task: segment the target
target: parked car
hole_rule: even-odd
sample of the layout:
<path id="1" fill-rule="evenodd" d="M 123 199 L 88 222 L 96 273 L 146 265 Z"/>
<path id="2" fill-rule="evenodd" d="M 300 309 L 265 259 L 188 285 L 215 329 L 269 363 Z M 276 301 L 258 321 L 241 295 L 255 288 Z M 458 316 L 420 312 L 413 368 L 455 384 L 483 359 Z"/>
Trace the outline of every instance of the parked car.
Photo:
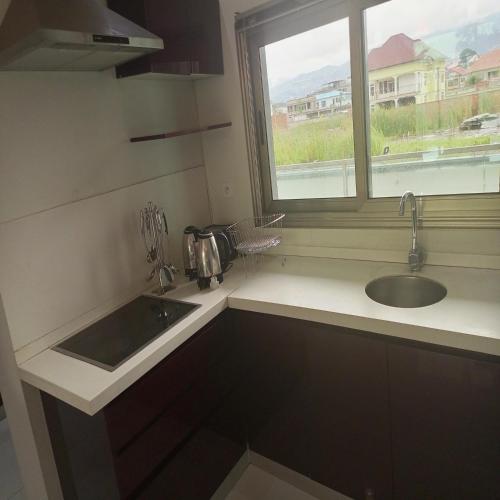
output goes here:
<path id="1" fill-rule="evenodd" d="M 465 120 L 460 124 L 459 129 L 463 131 L 468 130 L 475 130 L 480 129 L 482 125 L 482 121 L 479 117 L 475 116 Z"/>
<path id="2" fill-rule="evenodd" d="M 476 118 L 478 119 L 482 122 L 487 121 L 498 119 L 499 116 L 497 114 L 489 113 L 483 113 L 472 118 Z"/>

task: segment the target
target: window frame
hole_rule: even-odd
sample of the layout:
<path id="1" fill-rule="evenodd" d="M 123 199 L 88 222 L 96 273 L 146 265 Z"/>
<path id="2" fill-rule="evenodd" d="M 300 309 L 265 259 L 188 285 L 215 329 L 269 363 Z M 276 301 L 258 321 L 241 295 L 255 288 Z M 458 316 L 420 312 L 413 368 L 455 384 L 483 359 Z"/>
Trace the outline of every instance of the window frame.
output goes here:
<path id="1" fill-rule="evenodd" d="M 323 0 L 305 8 L 251 28 L 246 33 L 246 52 L 253 103 L 253 122 L 255 126 L 255 141 L 258 158 L 253 164 L 254 171 L 252 178 L 258 177 L 258 182 L 253 182 L 254 196 L 260 196 L 259 213 L 270 213 L 287 212 L 287 225 L 291 227 L 390 227 L 407 225 L 406 221 L 398 216 L 399 197 L 370 198 L 369 193 L 369 143 L 370 139 L 369 128 L 370 105 L 369 100 L 370 85 L 365 57 L 366 51 L 365 10 L 391 0 Z M 260 47 L 347 17 L 349 21 L 352 105 L 356 193 L 355 197 L 275 200 L 273 196 L 273 188 L 276 184 L 275 169 L 271 167 L 273 148 L 268 148 L 272 141 L 272 118 L 264 112 L 270 106 L 266 75 L 262 71 Z M 421 217 L 429 227 L 461 227 L 500 228 L 500 193 L 479 193 L 477 194 L 418 195 Z"/>

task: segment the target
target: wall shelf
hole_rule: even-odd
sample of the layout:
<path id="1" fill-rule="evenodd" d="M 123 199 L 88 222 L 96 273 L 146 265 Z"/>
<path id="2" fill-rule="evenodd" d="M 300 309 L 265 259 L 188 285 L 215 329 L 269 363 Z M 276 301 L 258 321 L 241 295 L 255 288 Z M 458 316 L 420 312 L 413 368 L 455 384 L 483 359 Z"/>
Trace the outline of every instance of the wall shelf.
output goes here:
<path id="1" fill-rule="evenodd" d="M 232 126 L 232 122 L 227 122 L 223 123 L 210 125 L 203 127 L 188 129 L 177 131 L 169 132 L 153 135 L 136 137 L 130 138 L 130 142 L 140 142 L 156 140 L 165 139 L 187 135 L 207 131 L 228 127 Z"/>

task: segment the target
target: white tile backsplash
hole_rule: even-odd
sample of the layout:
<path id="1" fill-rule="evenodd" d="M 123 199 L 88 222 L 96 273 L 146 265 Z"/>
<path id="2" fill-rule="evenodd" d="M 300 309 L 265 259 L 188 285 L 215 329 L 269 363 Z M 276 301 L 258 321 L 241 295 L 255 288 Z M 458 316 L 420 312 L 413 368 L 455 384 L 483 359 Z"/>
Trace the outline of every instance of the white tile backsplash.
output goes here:
<path id="1" fill-rule="evenodd" d="M 178 138 L 141 143 L 129 143 L 130 137 L 196 127 L 198 118 L 192 83 L 171 81 L 117 80 L 112 70 L 105 72 L 74 73 L 46 72 L 8 72 L 0 74 L 0 214 L 0 222 L 9 220 L 114 189 L 203 164 L 201 138 L 198 134 Z"/>
<path id="2" fill-rule="evenodd" d="M 129 143 L 130 137 L 195 127 L 199 125 L 193 82 L 126 79 L 116 79 L 113 70 L 101 72 L 9 72 L 0 74 L 0 238 L 0 287 L 14 348 L 17 352 L 24 347 L 22 357 L 53 340 L 55 333 L 79 318 L 92 319 L 95 312 L 143 290 L 150 284 L 144 280 L 149 271 L 137 225 L 137 211 L 150 200 L 162 206 L 166 211 L 169 223 L 172 261 L 182 269 L 181 249 L 182 231 L 187 224 L 205 225 L 212 222 L 200 134 L 195 134 L 177 138 L 140 143 Z"/>
<path id="3" fill-rule="evenodd" d="M 205 225 L 211 223 L 206 186 L 204 168 L 199 167 L 70 204 L 9 223 L 0 225 L 0 285 L 15 351 L 55 329 L 129 290 L 144 289 L 148 284 L 144 281 L 149 269 L 138 229 L 137 211 L 150 200 L 165 208 L 169 224 L 171 257 L 178 268 L 182 269 L 181 241 L 183 228 L 188 224 Z"/>

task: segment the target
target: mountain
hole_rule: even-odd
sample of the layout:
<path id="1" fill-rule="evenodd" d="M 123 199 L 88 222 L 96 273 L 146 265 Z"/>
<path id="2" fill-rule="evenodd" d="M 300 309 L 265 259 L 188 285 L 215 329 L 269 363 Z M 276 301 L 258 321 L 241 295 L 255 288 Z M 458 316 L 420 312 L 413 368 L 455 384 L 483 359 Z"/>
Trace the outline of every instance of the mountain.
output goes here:
<path id="1" fill-rule="evenodd" d="M 277 103 L 284 102 L 295 97 L 302 97 L 318 89 L 323 85 L 332 81 L 347 78 L 350 74 L 350 64 L 347 62 L 339 66 L 329 65 L 308 73 L 301 74 L 293 78 L 275 86 L 270 89 L 270 97 L 272 103 Z"/>
<path id="2" fill-rule="evenodd" d="M 423 38 L 424 42 L 441 52 L 451 59 L 458 59 L 460 52 L 464 49 L 471 49 L 480 54 L 496 48 L 500 46 L 500 13 L 496 13 L 488 16 L 477 22 L 467 24 L 453 30 L 435 33 Z"/>
<path id="3" fill-rule="evenodd" d="M 500 46 L 500 12 L 488 16 L 477 22 L 466 24 L 454 30 L 450 30 L 433 33 L 423 38 L 423 41 L 452 60 L 456 60 L 463 48 L 469 48 L 480 54 Z M 328 65 L 316 70 L 296 76 L 275 86 L 270 89 L 271 103 L 283 103 L 292 98 L 305 96 L 317 90 L 323 85 L 332 81 L 347 78 L 350 74 L 350 67 L 348 62 L 337 66 Z"/>

